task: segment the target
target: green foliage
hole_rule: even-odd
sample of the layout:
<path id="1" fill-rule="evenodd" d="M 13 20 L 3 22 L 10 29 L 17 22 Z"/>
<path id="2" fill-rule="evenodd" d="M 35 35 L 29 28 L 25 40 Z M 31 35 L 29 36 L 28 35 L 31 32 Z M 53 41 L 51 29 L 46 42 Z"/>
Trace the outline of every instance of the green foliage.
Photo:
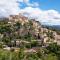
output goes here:
<path id="1" fill-rule="evenodd" d="M 16 24 L 14 26 L 18 29 L 20 29 L 22 25 L 21 24 L 20 22 L 16 22 Z"/>
<path id="2" fill-rule="evenodd" d="M 0 60 L 59 60 L 58 56 L 54 53 L 50 52 L 49 53 L 45 53 L 43 52 L 47 51 L 42 48 L 38 49 L 36 53 L 31 53 L 33 52 L 29 53 L 27 51 L 27 53 L 23 51 L 26 49 L 22 48 L 19 48 L 21 49 L 17 52 L 13 51 L 8 51 L 0 49 Z"/>
<path id="3" fill-rule="evenodd" d="M 50 54 L 48 54 L 45 58 L 45 60 L 58 60 L 57 56 Z"/>
<path id="4" fill-rule="evenodd" d="M 38 46 L 38 42 L 36 41 L 31 41 L 31 47 L 37 47 Z"/>
<path id="5" fill-rule="evenodd" d="M 50 44 L 47 48 L 49 51 L 57 54 L 58 51 L 60 51 L 60 46 L 57 45 L 57 43 L 52 43 L 54 44 Z"/>
<path id="6" fill-rule="evenodd" d="M 58 59 L 59 60 L 60 60 L 60 46 L 55 43 L 51 44 L 45 49 L 49 50 L 49 53 L 54 53 L 54 55 L 56 55 Z"/>
<path id="7" fill-rule="evenodd" d="M 6 44 L 7 44 L 11 42 L 10 37 L 6 37 L 6 36 L 1 40 Z"/>
<path id="8" fill-rule="evenodd" d="M 0 48 L 3 48 L 3 44 L 1 42 L 0 44 Z"/>
<path id="9" fill-rule="evenodd" d="M 33 53 L 29 54 L 26 56 L 27 60 L 39 60 L 41 58 L 38 57 L 36 53 Z"/>
<path id="10" fill-rule="evenodd" d="M 53 32 L 48 31 L 47 34 L 47 36 L 53 39 L 54 39 L 53 34 Z"/>
<path id="11" fill-rule="evenodd" d="M 24 40 L 25 39 L 29 41 L 33 40 L 32 39 L 32 33 L 31 35 L 28 31 L 28 34 L 24 36 Z"/>

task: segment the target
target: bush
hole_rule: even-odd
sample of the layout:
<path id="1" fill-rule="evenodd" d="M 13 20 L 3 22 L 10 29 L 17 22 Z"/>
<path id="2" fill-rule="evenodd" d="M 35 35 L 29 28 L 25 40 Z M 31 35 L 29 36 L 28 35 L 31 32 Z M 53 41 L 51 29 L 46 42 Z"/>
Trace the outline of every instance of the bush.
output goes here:
<path id="1" fill-rule="evenodd" d="M 16 49 L 13 48 L 11 48 L 10 51 L 12 52 Z"/>

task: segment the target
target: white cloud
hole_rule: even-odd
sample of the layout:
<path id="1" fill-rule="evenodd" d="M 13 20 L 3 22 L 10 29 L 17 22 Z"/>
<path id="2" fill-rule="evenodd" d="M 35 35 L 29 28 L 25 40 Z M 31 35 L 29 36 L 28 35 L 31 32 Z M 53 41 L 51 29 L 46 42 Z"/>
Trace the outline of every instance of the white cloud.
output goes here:
<path id="1" fill-rule="evenodd" d="M 34 5 L 38 6 L 38 4 L 36 3 L 30 4 L 29 1 L 30 0 L 0 0 L 0 17 L 4 17 L 8 16 L 12 14 L 18 14 L 20 10 L 20 6 L 19 8 L 20 2 L 24 3 L 28 5 L 29 3 L 30 5 L 28 6 L 36 6 Z"/>
<path id="2" fill-rule="evenodd" d="M 23 9 L 21 9 L 22 14 L 23 13 L 24 13 L 28 14 L 26 15 L 33 18 L 37 18 L 38 21 L 42 22 L 42 24 L 54 25 L 58 25 L 59 24 L 60 26 L 60 13 L 58 11 L 54 10 L 48 10 L 44 11 L 38 8 L 27 7 Z"/>
<path id="3" fill-rule="evenodd" d="M 17 0 L 20 2 L 28 3 L 30 1 L 28 0 Z"/>
<path id="4" fill-rule="evenodd" d="M 36 2 L 30 3 L 28 1 L 27 6 L 32 7 L 38 7 L 39 5 L 40 4 Z"/>
<path id="5" fill-rule="evenodd" d="M 7 16 L 11 14 L 18 14 L 20 10 L 19 6 L 18 8 L 19 5 L 18 0 L 0 0 L 0 17 Z"/>
<path id="6" fill-rule="evenodd" d="M 23 2 L 28 3 L 30 1 L 28 0 L 23 0 Z"/>
<path id="7" fill-rule="evenodd" d="M 23 13 L 28 16 L 30 17 L 37 18 L 37 20 L 43 23 L 44 24 L 56 25 L 59 24 L 60 26 L 60 13 L 58 11 L 51 9 L 53 10 L 48 10 L 44 11 L 37 7 L 40 5 L 36 2 L 30 3 L 29 0 L 0 0 L 0 17 L 3 17 L 8 16 L 12 14 L 18 14 L 19 12 Z M 25 9 L 20 9 L 19 6 L 19 2 L 23 2 L 27 4 L 29 6 L 24 8 Z M 33 6 L 36 6 L 34 9 Z"/>
<path id="8" fill-rule="evenodd" d="M 25 3 L 27 6 L 32 7 L 38 7 L 39 5 L 39 3 L 38 2 L 34 2 L 30 3 L 30 0 L 18 0 L 21 2 Z"/>

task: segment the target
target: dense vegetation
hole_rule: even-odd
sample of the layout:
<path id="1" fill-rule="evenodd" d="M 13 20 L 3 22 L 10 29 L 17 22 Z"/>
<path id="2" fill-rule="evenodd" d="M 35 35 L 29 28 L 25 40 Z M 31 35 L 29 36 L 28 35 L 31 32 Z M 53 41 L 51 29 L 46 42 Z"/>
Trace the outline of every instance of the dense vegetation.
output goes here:
<path id="1" fill-rule="evenodd" d="M 27 48 L 20 48 L 19 51 L 15 52 L 17 51 L 12 50 L 8 51 L 0 49 L 0 60 L 60 60 L 60 46 L 58 46 L 55 42 L 54 44 L 50 44 L 48 47 L 44 48 L 40 47 L 37 51 L 38 52 L 35 52 L 27 53 L 23 51 Z"/>
<path id="2" fill-rule="evenodd" d="M 0 21 L 0 60 L 60 60 L 60 46 L 58 45 L 56 44 L 58 43 L 52 43 L 47 46 L 44 46 L 43 48 L 43 40 L 41 43 L 37 42 L 37 39 L 41 39 L 41 38 L 38 33 L 37 37 L 35 34 L 34 36 L 35 28 L 37 27 L 33 27 L 33 25 L 32 21 L 29 21 L 29 23 L 25 23 L 23 26 L 20 22 L 16 22 L 15 24 L 8 24 L 8 21 Z M 49 38 L 54 38 L 52 36 L 52 32 L 48 32 L 47 34 Z M 5 44 L 6 46 L 10 47 L 10 50 L 7 50 L 3 49 Z M 31 50 L 29 49 L 34 49 L 35 51 L 36 52 L 30 51 L 32 52 L 28 52 L 27 50 Z M 21 43 L 17 45 L 16 42 L 16 41 L 20 41 L 18 42 L 23 41 Z M 22 28 L 23 32 L 22 33 L 20 32 Z M 18 50 L 14 48 L 20 48 Z M 41 35 L 41 32 L 39 32 L 40 33 Z M 40 29 L 38 30 L 40 31 Z M 27 52 L 25 52 L 26 50 Z M 25 41 L 27 42 L 24 42 Z"/>

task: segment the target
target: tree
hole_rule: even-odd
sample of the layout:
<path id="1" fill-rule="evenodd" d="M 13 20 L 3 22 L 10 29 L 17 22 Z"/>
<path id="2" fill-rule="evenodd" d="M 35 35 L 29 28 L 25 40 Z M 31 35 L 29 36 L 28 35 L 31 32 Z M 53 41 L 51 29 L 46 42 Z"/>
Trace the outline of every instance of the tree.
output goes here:
<path id="1" fill-rule="evenodd" d="M 16 25 L 17 29 L 20 29 L 21 27 L 21 23 L 20 22 L 16 22 L 15 27 Z"/>

